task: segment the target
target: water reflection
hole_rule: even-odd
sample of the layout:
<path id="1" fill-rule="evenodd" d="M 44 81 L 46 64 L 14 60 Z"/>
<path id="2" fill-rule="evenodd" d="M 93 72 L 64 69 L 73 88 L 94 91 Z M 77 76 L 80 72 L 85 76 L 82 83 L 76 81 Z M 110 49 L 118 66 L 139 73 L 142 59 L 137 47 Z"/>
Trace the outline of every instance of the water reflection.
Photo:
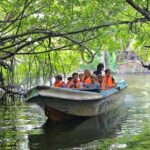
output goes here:
<path id="1" fill-rule="evenodd" d="M 128 116 L 125 121 L 122 125 L 121 133 L 120 134 L 125 136 L 126 135 L 133 135 L 138 134 L 138 133 L 143 131 L 146 128 L 150 128 L 150 108 L 149 110 L 150 104 L 150 74 L 146 75 L 143 75 L 123 76 L 119 78 L 124 78 L 126 79 L 128 83 L 127 94 L 125 100 L 126 106 L 128 110 Z"/>
<path id="2" fill-rule="evenodd" d="M 116 136 L 122 136 L 126 135 L 129 137 L 130 135 L 137 134 L 145 129 L 150 128 L 150 89 L 150 75 L 137 75 L 139 76 L 133 75 L 135 76 L 122 76 L 118 78 L 126 80 L 128 84 L 127 93 L 125 100 L 125 104 L 120 107 L 112 112 L 110 112 L 98 118 L 93 118 L 86 120 L 76 120 L 58 125 L 53 126 L 47 122 L 43 111 L 35 105 L 27 105 L 24 103 L 12 105 L 0 105 L 0 150 L 7 149 L 14 150 L 12 149 L 27 150 L 33 149 L 51 150 L 72 147 L 86 147 L 86 149 L 96 149 L 97 144 L 99 139 L 105 139 L 106 137 L 110 138 Z M 125 112 L 127 107 L 127 113 Z"/>
<path id="3" fill-rule="evenodd" d="M 106 114 L 99 117 L 96 117 L 88 119 L 81 119 L 73 120 L 59 124 L 54 125 L 47 121 L 42 127 L 43 133 L 39 135 L 35 135 L 33 134 L 29 135 L 29 145 L 30 149 L 44 149 L 46 150 L 51 149 L 53 150 L 63 148 L 73 147 L 78 146 L 84 143 L 86 143 L 103 138 L 110 136 L 116 136 L 114 135 L 118 133 L 115 131 L 121 130 L 121 123 L 126 114 L 125 104 L 123 103 L 120 107 L 113 111 L 109 112 L 106 113 Z"/>
<path id="4" fill-rule="evenodd" d="M 15 149 L 19 149 L 28 150 L 28 135 L 31 130 L 34 132 L 35 128 L 34 130 L 35 127 L 40 127 L 45 119 L 40 115 L 41 111 L 35 107 L 33 106 L 28 106 L 23 103 L 18 105 L 19 104 L 11 105 L 13 104 L 7 105 L 0 105 L 0 149 L 11 149 L 9 150 Z M 38 130 L 35 132 L 39 134 L 41 132 Z M 34 110 L 34 114 L 33 112 Z"/>

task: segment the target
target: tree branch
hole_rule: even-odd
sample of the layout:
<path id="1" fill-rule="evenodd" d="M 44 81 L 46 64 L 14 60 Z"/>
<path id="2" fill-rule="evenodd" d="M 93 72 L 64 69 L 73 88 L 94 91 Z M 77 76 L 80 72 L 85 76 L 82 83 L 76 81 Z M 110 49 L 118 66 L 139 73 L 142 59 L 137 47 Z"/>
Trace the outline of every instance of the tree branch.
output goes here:
<path id="1" fill-rule="evenodd" d="M 61 33 L 52 31 L 50 31 L 43 29 L 37 29 L 33 30 L 23 33 L 16 35 L 5 36 L 0 38 L 0 41 L 4 41 L 10 39 L 15 40 L 13 39 L 17 38 L 29 35 L 40 34 L 46 34 L 50 36 L 48 37 L 60 37 L 70 35 L 77 34 L 85 32 L 90 32 L 95 30 L 99 30 L 99 29 L 108 27 L 112 26 L 121 25 L 129 24 L 137 22 L 145 22 L 148 20 L 144 18 L 137 18 L 137 19 L 130 21 L 122 21 L 118 22 L 110 23 L 105 24 L 92 27 L 86 28 L 79 30 L 74 31 L 65 33 Z"/>
<path id="2" fill-rule="evenodd" d="M 140 13 L 148 20 L 150 21 L 150 12 L 147 11 L 143 9 L 137 5 L 131 0 L 126 0 L 127 3 Z"/>
<path id="3" fill-rule="evenodd" d="M 150 45 L 147 45 L 143 47 L 150 48 Z"/>

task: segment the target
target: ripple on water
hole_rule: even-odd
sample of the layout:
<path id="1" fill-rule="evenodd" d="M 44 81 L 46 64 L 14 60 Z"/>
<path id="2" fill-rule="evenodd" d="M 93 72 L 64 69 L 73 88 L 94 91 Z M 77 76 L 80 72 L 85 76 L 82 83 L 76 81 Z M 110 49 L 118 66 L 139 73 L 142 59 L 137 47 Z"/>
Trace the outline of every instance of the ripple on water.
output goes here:
<path id="1" fill-rule="evenodd" d="M 29 144 L 33 149 L 45 148 L 50 149 L 49 147 L 51 146 L 52 150 L 59 146 L 70 147 L 74 147 L 71 149 L 97 149 L 99 144 L 98 140 L 108 138 L 119 136 L 125 136 L 129 137 L 140 133 L 146 128 L 150 128 L 150 85 L 149 83 L 150 79 L 150 75 L 146 76 L 124 76 L 118 77 L 126 80 L 128 84 L 127 93 L 125 100 L 125 104 L 126 110 L 122 113 L 127 113 L 127 115 L 122 114 L 117 118 L 107 118 L 107 116 L 100 120 L 88 122 L 71 123 L 70 125 L 65 124 L 56 126 L 47 126 L 43 125 L 46 119 L 44 113 L 40 108 L 35 105 L 28 105 L 24 104 L 20 105 L 7 107 L 8 106 L 0 106 L 0 150 L 5 148 L 10 149 L 30 150 Z M 125 116 L 121 118 L 121 115 Z"/>

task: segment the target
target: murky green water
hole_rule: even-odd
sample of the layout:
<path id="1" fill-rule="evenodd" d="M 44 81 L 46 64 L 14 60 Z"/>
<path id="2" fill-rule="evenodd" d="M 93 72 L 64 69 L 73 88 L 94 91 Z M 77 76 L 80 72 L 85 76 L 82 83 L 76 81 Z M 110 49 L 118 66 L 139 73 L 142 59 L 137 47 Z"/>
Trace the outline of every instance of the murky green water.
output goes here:
<path id="1" fill-rule="evenodd" d="M 102 146 L 98 143 L 101 139 L 119 137 L 134 135 L 139 134 L 146 128 L 150 128 L 150 89 L 150 75 L 140 76 L 122 76 L 117 79 L 121 79 L 125 78 L 127 81 L 129 86 L 127 90 L 127 94 L 124 103 L 117 109 L 104 115 L 97 118 L 93 118 L 86 120 L 75 120 L 60 124 L 54 126 L 47 122 L 44 114 L 40 108 L 34 105 L 24 104 L 22 101 L 17 104 L 8 106 L 4 105 L 0 105 L 0 150 L 2 149 L 11 150 L 15 149 L 20 150 L 27 150 L 31 149 L 40 150 L 71 149 L 90 149 L 92 150 Z"/>

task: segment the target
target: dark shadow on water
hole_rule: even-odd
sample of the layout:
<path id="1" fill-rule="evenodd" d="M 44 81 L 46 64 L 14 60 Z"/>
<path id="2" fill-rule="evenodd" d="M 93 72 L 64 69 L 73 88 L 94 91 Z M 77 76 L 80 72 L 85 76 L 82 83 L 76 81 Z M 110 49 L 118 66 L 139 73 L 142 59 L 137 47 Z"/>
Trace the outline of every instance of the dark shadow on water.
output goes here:
<path id="1" fill-rule="evenodd" d="M 122 121 L 126 116 L 126 111 L 125 104 L 122 104 L 122 105 L 113 111 L 109 112 L 107 112 L 99 117 L 95 117 L 83 119 L 81 118 L 73 120 L 69 120 L 69 121 L 58 124 L 51 124 L 48 120 L 42 127 L 43 133 L 39 135 L 29 135 L 29 146 L 31 150 L 54 150 L 58 149 L 71 147 L 78 146 L 81 144 L 92 142 L 92 141 L 108 137 L 116 136 L 117 132 L 116 131 L 120 130 Z"/>

